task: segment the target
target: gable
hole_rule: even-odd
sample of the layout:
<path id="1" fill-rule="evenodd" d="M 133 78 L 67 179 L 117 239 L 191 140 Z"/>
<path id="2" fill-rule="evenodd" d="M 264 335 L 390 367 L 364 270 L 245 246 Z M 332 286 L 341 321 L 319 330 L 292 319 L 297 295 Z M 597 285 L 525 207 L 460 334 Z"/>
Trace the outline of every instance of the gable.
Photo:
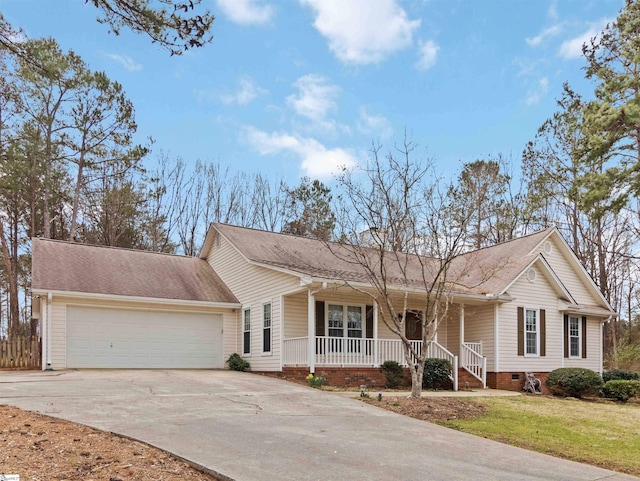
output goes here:
<path id="1" fill-rule="evenodd" d="M 556 230 L 553 230 L 535 249 L 543 254 L 544 257 L 563 284 L 571 294 L 576 303 L 580 305 L 599 306 L 613 312 L 613 310 L 606 301 L 593 281 L 572 251 Z"/>

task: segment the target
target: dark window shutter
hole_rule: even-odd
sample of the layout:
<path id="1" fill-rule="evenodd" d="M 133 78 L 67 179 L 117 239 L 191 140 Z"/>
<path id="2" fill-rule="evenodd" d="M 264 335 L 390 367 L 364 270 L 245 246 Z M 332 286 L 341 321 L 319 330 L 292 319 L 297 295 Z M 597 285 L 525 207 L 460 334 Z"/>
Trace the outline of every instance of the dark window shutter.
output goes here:
<path id="1" fill-rule="evenodd" d="M 315 335 L 318 336 L 325 336 L 325 305 L 324 301 L 315 301 Z"/>
<path id="2" fill-rule="evenodd" d="M 586 358 L 587 356 L 587 317 L 583 315 L 582 320 L 582 358 Z"/>
<path id="3" fill-rule="evenodd" d="M 544 309 L 540 309 L 540 356 L 546 356 L 546 313 Z"/>
<path id="4" fill-rule="evenodd" d="M 264 329 L 263 330 L 263 352 L 271 352 L 271 328 L 266 328 Z"/>
<path id="5" fill-rule="evenodd" d="M 565 358 L 569 358 L 569 317 L 566 313 L 564 316 L 564 356 Z"/>
<path id="6" fill-rule="evenodd" d="M 366 332 L 365 337 L 369 339 L 373 339 L 373 306 L 367 304 L 366 309 Z"/>
<path id="7" fill-rule="evenodd" d="M 518 333 L 517 350 L 519 356 L 524 356 L 524 307 L 517 307 L 517 329 Z"/>

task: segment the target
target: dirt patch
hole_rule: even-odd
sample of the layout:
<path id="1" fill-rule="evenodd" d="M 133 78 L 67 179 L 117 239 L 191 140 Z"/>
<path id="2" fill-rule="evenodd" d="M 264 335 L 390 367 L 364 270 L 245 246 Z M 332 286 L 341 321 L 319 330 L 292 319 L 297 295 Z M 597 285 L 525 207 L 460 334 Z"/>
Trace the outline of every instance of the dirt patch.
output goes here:
<path id="1" fill-rule="evenodd" d="M 8 406 L 0 406 L 0 474 L 19 474 L 21 481 L 59 480 L 74 481 L 183 481 L 212 481 L 218 479 L 202 472 L 160 450 L 135 441 L 73 423 Z"/>
<path id="2" fill-rule="evenodd" d="M 473 401 L 442 397 L 414 398 L 407 396 L 383 396 L 382 400 L 378 402 L 377 398 L 360 398 L 367 403 L 376 406 L 404 415 L 418 419 L 431 422 L 473 418 L 486 412 L 486 407 Z"/>

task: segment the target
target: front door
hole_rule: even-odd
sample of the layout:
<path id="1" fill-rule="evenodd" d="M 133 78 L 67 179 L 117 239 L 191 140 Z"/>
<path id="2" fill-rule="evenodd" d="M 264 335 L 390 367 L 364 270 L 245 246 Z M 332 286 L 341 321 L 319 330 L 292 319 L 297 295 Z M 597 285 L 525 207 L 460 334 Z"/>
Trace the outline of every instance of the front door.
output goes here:
<path id="1" fill-rule="evenodd" d="M 422 340 L 422 311 L 417 311 L 409 310 L 406 312 L 405 333 L 407 339 L 412 340 Z"/>

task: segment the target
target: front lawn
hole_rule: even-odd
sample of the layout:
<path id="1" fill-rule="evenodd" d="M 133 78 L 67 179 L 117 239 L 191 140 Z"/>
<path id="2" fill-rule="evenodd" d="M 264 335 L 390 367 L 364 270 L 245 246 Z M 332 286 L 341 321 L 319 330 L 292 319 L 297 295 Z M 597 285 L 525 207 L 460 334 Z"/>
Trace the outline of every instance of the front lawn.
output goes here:
<path id="1" fill-rule="evenodd" d="M 537 396 L 522 396 L 517 397 L 497 397 L 468 399 L 486 406 L 486 413 L 467 419 L 440 420 L 435 422 L 444 426 L 509 444 L 552 455 L 640 476 L 640 404 L 617 404 L 606 402 L 593 402 Z"/>

